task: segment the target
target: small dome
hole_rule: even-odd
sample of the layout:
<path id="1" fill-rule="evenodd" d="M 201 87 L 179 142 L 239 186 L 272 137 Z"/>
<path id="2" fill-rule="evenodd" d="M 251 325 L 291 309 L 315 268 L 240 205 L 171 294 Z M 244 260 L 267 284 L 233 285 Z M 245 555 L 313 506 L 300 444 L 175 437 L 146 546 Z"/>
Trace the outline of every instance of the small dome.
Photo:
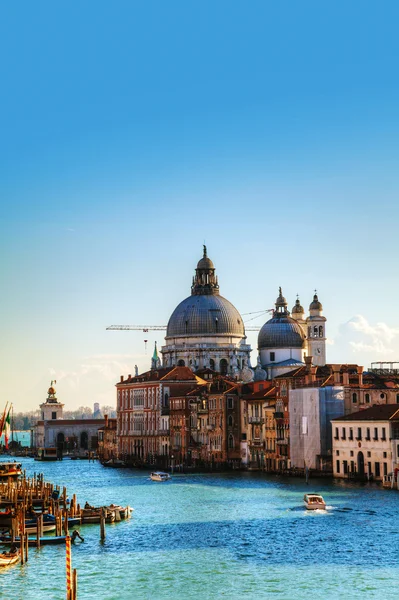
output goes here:
<path id="1" fill-rule="evenodd" d="M 281 307 L 287 306 L 287 302 L 285 297 L 282 294 L 282 289 L 283 288 L 279 287 L 279 295 L 275 302 L 276 308 Z"/>
<path id="2" fill-rule="evenodd" d="M 292 314 L 303 314 L 304 312 L 304 310 L 300 303 L 300 301 L 298 297 L 292 310 Z"/>
<path id="3" fill-rule="evenodd" d="M 213 263 L 211 259 L 206 256 L 200 259 L 200 260 L 197 264 L 197 269 L 206 270 L 213 269 L 215 268 Z"/>
<path id="4" fill-rule="evenodd" d="M 315 292 L 313 299 L 313 300 L 309 307 L 309 310 L 316 310 L 320 311 L 323 310 L 323 307 L 321 303 L 319 302 L 317 294 Z"/>
<path id="5" fill-rule="evenodd" d="M 305 337 L 300 325 L 293 319 L 287 316 L 278 316 L 276 315 L 266 323 L 261 329 L 258 336 L 258 349 L 260 350 L 268 348 L 303 348 Z"/>

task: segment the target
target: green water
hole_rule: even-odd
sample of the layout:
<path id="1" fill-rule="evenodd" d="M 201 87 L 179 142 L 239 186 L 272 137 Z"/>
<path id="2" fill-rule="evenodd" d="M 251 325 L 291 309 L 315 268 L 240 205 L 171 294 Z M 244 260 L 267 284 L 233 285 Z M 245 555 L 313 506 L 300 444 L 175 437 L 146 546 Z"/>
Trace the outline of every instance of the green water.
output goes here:
<path id="1" fill-rule="evenodd" d="M 105 469 L 97 463 L 65 460 L 57 463 L 38 463 L 30 459 L 22 459 L 28 474 L 41 470 L 47 480 L 67 486 L 70 495 L 75 491 L 81 504 L 87 500 L 94 505 L 116 503 L 134 506 L 132 519 L 107 526 L 105 543 L 100 542 L 99 525 L 81 526 L 85 542 L 72 548 L 72 565 L 78 569 L 79 585 L 78 600 L 93 598 L 100 600 L 193 598 L 197 599 L 240 598 L 253 599 L 276 597 L 281 599 L 378 598 L 396 598 L 395 585 L 399 575 L 399 528 L 397 524 L 399 492 L 377 488 L 314 480 L 308 489 L 304 482 L 250 473 L 226 474 L 176 475 L 167 483 L 153 483 L 143 471 Z M 1 570 L 0 575 L 0 595 L 6 599 L 60 599 L 65 597 L 65 547 L 30 548 L 28 564 Z M 304 491 L 321 492 L 327 501 L 328 511 L 311 513 L 301 507 Z"/>

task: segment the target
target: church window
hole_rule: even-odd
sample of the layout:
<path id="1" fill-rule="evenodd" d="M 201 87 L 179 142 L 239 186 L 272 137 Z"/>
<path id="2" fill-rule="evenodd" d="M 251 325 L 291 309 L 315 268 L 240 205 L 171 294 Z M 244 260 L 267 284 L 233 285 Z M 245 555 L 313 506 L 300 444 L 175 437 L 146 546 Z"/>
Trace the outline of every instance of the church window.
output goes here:
<path id="1" fill-rule="evenodd" d="M 314 337 L 318 337 L 318 327 L 316 326 L 314 326 Z"/>
<path id="2" fill-rule="evenodd" d="M 227 373 L 228 368 L 228 364 L 226 359 L 221 359 L 220 362 L 220 372 L 222 375 L 226 375 Z"/>
<path id="3" fill-rule="evenodd" d="M 270 361 L 273 362 L 275 361 L 275 352 L 270 352 Z"/>
<path id="4" fill-rule="evenodd" d="M 211 370 L 215 370 L 215 363 L 214 359 L 210 359 L 210 368 Z"/>

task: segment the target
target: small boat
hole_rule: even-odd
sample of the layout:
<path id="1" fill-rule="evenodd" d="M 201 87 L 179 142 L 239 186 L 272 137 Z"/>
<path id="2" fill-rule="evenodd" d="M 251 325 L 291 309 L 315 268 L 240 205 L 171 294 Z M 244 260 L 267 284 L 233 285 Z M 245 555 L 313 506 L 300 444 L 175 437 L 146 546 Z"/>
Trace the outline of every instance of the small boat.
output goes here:
<path id="1" fill-rule="evenodd" d="M 159 471 L 155 471 L 157 472 L 153 472 L 150 474 L 150 478 L 152 481 L 163 482 L 169 480 L 171 477 L 168 473 Z"/>
<path id="2" fill-rule="evenodd" d="M 50 448 L 43 448 L 43 447 L 37 449 L 37 454 L 35 458 L 36 461 L 57 461 L 58 457 L 58 453 L 57 448 L 54 447 Z"/>
<path id="3" fill-rule="evenodd" d="M 322 496 L 318 494 L 312 493 L 308 493 L 304 495 L 304 502 L 306 509 L 311 510 L 319 510 L 317 509 L 325 510 L 326 506 L 326 504 Z"/>
<path id="4" fill-rule="evenodd" d="M 116 519 L 115 510 L 111 510 L 106 507 L 91 507 L 82 508 L 81 515 L 81 524 L 96 523 L 100 523 L 102 514 L 104 509 L 105 515 L 105 523 L 113 523 Z"/>
<path id="5" fill-rule="evenodd" d="M 53 545 L 65 543 L 66 537 L 64 536 L 48 536 L 46 537 L 40 537 L 40 545 Z M 14 545 L 12 544 L 19 545 L 20 543 L 20 538 L 16 536 L 13 542 L 11 536 L 3 536 L 0 540 L 0 544 L 7 545 Z M 36 537 L 28 537 L 28 546 L 36 546 L 37 542 Z"/>
<path id="6" fill-rule="evenodd" d="M 44 534 L 45 533 L 53 531 L 55 531 L 56 527 L 56 525 L 52 523 L 45 523 L 47 524 L 43 524 L 42 530 Z M 37 526 L 35 523 L 34 525 L 30 524 L 29 525 L 25 525 L 25 533 L 31 534 L 35 535 L 37 531 Z"/>
<path id="7" fill-rule="evenodd" d="M 125 462 L 123 460 L 119 459 L 111 459 L 102 463 L 104 467 L 117 468 L 124 468 L 127 466 Z"/>
<path id="8" fill-rule="evenodd" d="M 2 461 L 0 464 L 0 479 L 5 479 L 9 477 L 13 477 L 14 478 L 19 477 L 22 473 L 22 467 L 21 463 L 17 463 L 16 461 L 12 462 L 8 462 Z"/>
<path id="9" fill-rule="evenodd" d="M 10 551 L 9 553 L 0 553 L 0 567 L 5 567 L 14 564 L 18 562 L 20 558 L 19 551 L 13 552 Z"/>
<path id="10" fill-rule="evenodd" d="M 131 513 L 134 509 L 128 506 L 124 507 L 119 505 L 112 504 L 106 507 L 105 508 L 109 511 L 113 511 L 115 514 L 115 521 L 119 521 L 130 517 Z"/>

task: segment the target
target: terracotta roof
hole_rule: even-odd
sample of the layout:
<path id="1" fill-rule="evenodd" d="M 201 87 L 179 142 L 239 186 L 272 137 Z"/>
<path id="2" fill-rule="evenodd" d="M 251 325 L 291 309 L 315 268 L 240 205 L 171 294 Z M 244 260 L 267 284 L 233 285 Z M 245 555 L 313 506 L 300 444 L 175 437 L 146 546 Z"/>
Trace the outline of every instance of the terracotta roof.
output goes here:
<path id="1" fill-rule="evenodd" d="M 376 405 L 364 410 L 362 410 L 352 414 L 334 419 L 332 421 L 376 421 L 399 420 L 399 406 L 396 404 L 388 404 L 386 405 Z"/>
<path id="2" fill-rule="evenodd" d="M 169 367 L 167 368 L 162 368 L 148 371 L 137 376 L 131 377 L 116 383 L 116 386 L 137 383 L 141 383 L 163 381 L 191 381 L 199 383 L 204 382 L 201 378 L 194 374 L 192 370 L 188 367 Z"/>

